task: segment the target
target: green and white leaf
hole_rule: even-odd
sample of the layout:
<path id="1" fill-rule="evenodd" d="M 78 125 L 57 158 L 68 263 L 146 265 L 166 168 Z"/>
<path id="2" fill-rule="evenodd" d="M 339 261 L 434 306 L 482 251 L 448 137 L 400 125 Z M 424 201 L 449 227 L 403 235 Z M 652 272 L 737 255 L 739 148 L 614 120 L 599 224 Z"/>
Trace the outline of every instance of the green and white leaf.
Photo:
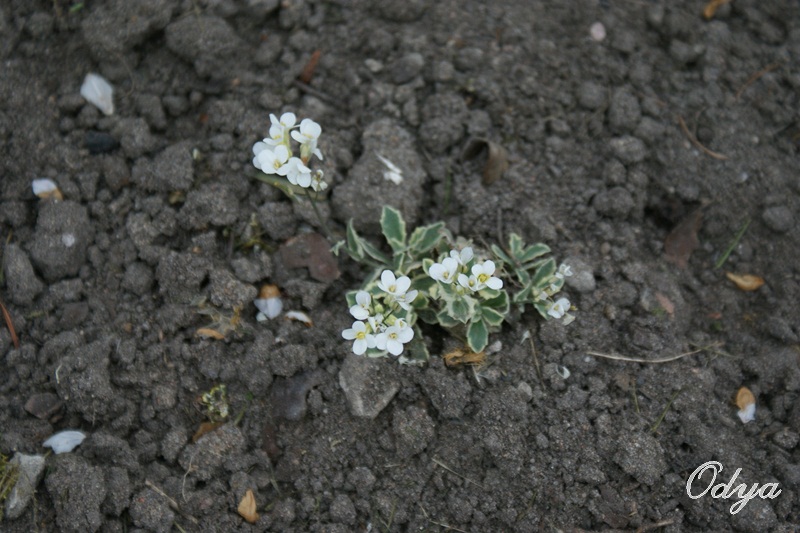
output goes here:
<path id="1" fill-rule="evenodd" d="M 527 247 L 518 257 L 520 263 L 525 263 L 537 258 L 550 252 L 550 248 L 546 245 L 542 243 L 538 243 Z"/>
<path id="2" fill-rule="evenodd" d="M 515 263 L 500 247 L 493 243 L 491 246 L 492 251 L 498 259 L 502 260 L 506 265 L 514 265 Z"/>
<path id="3" fill-rule="evenodd" d="M 442 230 L 444 227 L 444 222 L 438 222 L 433 224 L 416 228 L 412 233 L 409 239 L 409 247 L 413 255 L 418 256 L 431 250 L 437 246 L 443 237 Z"/>
<path id="4" fill-rule="evenodd" d="M 488 329 L 483 320 L 478 320 L 470 323 L 467 330 L 467 342 L 470 348 L 474 352 L 479 353 L 483 351 L 488 343 Z"/>
<path id="5" fill-rule="evenodd" d="M 360 261 L 364 259 L 364 251 L 362 243 L 363 241 L 356 231 L 353 225 L 352 219 L 348 222 L 347 229 L 347 249 L 349 254 L 352 258 Z"/>
<path id="6" fill-rule="evenodd" d="M 537 268 L 532 281 L 534 287 L 542 289 L 550 285 L 550 279 L 556 271 L 556 263 L 554 259 L 551 258 L 547 260 Z"/>
<path id="7" fill-rule="evenodd" d="M 406 249 L 406 225 L 404 220 L 400 211 L 390 206 L 383 206 L 380 222 L 383 234 L 393 251 L 398 252 Z"/>
<path id="8" fill-rule="evenodd" d="M 446 300 L 445 310 L 451 317 L 459 322 L 466 324 L 475 315 L 476 305 L 477 301 L 473 298 L 465 295 L 458 298 L 453 298 L 449 300 Z"/>

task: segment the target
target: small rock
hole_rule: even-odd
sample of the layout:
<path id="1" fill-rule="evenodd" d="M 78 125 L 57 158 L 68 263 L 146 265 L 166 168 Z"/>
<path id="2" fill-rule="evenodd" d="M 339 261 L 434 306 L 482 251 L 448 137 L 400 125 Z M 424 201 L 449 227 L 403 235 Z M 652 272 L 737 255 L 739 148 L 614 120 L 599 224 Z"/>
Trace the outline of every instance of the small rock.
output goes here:
<path id="1" fill-rule="evenodd" d="M 211 303 L 215 306 L 227 309 L 242 308 L 254 300 L 258 293 L 257 289 L 252 285 L 240 282 L 229 271 L 221 269 L 215 269 L 210 272 L 210 285 L 209 294 Z"/>
<path id="2" fill-rule="evenodd" d="M 663 450 L 659 442 L 652 436 L 640 433 L 634 433 L 623 438 L 614 457 L 614 461 L 628 474 L 640 482 L 652 486 L 659 482 L 668 469 Z"/>
<path id="3" fill-rule="evenodd" d="M 59 531 L 92 532 L 99 531 L 103 522 L 100 508 L 106 496 L 106 487 L 102 468 L 92 466 L 82 457 L 76 454 L 70 453 L 58 455 L 52 458 L 45 484 L 56 511 L 56 521 Z"/>
<path id="4" fill-rule="evenodd" d="M 637 98 L 628 88 L 620 88 L 613 93 L 609 108 L 608 117 L 611 130 L 615 133 L 622 133 L 632 131 L 637 125 L 641 117 L 641 108 Z"/>
<path id="5" fill-rule="evenodd" d="M 147 122 L 142 118 L 123 118 L 117 122 L 111 133 L 117 139 L 119 139 L 125 156 L 131 159 L 135 159 L 156 149 L 158 145 L 158 141 L 151 133 Z"/>
<path id="6" fill-rule="evenodd" d="M 86 259 L 86 253 L 93 236 L 93 232 L 86 208 L 72 201 L 46 202 L 42 204 L 37 221 L 36 232 L 30 250 L 32 262 L 41 272 L 47 281 L 53 282 L 66 277 L 76 275 Z"/>
<path id="7" fill-rule="evenodd" d="M 596 282 L 592 267 L 582 260 L 574 257 L 569 257 L 564 260 L 564 264 L 569 265 L 574 275 L 564 278 L 568 287 L 582 293 L 594 292 L 596 286 Z"/>
<path id="8" fill-rule="evenodd" d="M 220 470 L 231 455 L 242 453 L 246 445 L 246 441 L 240 429 L 231 424 L 227 424 L 202 436 L 196 443 L 187 445 L 179 456 L 179 465 L 200 481 L 207 481 L 220 474 Z"/>
<path id="9" fill-rule="evenodd" d="M 610 141 L 610 146 L 615 156 L 621 161 L 626 164 L 631 164 L 640 162 L 644 160 L 647 154 L 646 148 L 644 144 L 640 139 L 630 136 L 624 136 L 615 138 Z"/>
<path id="10" fill-rule="evenodd" d="M 614 187 L 596 195 L 593 201 L 593 206 L 600 214 L 611 218 L 624 219 L 628 216 L 635 205 L 632 195 L 623 187 Z"/>
<path id="11" fill-rule="evenodd" d="M 423 451 L 435 436 L 435 423 L 424 408 L 411 406 L 404 411 L 400 410 L 395 411 L 393 421 L 393 432 L 395 433 L 397 453 L 400 458 L 409 458 Z"/>
<path id="12" fill-rule="evenodd" d="M 27 412 L 42 420 L 48 420 L 62 409 L 64 403 L 60 400 L 56 394 L 50 393 L 42 393 L 31 396 L 26 403 L 24 407 Z"/>
<path id="13" fill-rule="evenodd" d="M 608 93 L 605 87 L 590 81 L 582 83 L 578 90 L 578 101 L 581 106 L 582 107 L 588 110 L 594 110 L 598 109 L 604 105 L 608 98 Z"/>
<path id="14" fill-rule="evenodd" d="M 308 268 L 311 277 L 322 282 L 331 282 L 339 278 L 340 274 L 338 267 L 338 262 L 330 250 L 330 245 L 326 239 L 317 233 L 305 233 L 286 242 L 280 249 L 280 255 L 284 265 L 288 268 Z"/>
<path id="15" fill-rule="evenodd" d="M 390 72 L 393 83 L 400 85 L 408 82 L 417 77 L 425 64 L 425 58 L 420 54 L 415 52 L 405 55 L 390 65 Z"/>
<path id="16" fill-rule="evenodd" d="M 785 233 L 794 228 L 794 219 L 793 214 L 790 208 L 786 206 L 774 206 L 768 208 L 763 212 L 762 217 L 765 223 L 769 228 L 778 233 Z"/>
<path id="17" fill-rule="evenodd" d="M 339 374 L 339 383 L 345 394 L 351 414 L 358 417 L 373 419 L 387 406 L 400 389 L 400 384 L 388 365 L 387 361 L 378 360 L 356 355 L 351 353 L 346 357 Z"/>
<path id="18" fill-rule="evenodd" d="M 129 509 L 129 513 L 134 525 L 147 530 L 160 533 L 167 533 L 171 531 L 175 517 L 166 500 L 149 488 L 145 488 L 133 497 Z"/>
<path id="19" fill-rule="evenodd" d="M 303 418 L 307 411 L 307 396 L 309 391 L 323 382 L 324 372 L 320 369 L 310 372 L 305 372 L 287 379 L 276 379 L 273 383 L 270 397 L 272 405 L 272 412 L 274 417 L 295 421 Z"/>
<path id="20" fill-rule="evenodd" d="M 7 293 L 11 302 L 20 306 L 29 306 L 44 288 L 43 284 L 36 276 L 30 261 L 26 253 L 17 244 L 9 244 L 5 247 L 3 258 L 5 264 L 4 273 L 8 289 Z"/>
<path id="21" fill-rule="evenodd" d="M 171 192 L 177 190 L 186 190 L 190 188 L 194 180 L 192 152 L 192 145 L 188 142 L 179 142 L 166 148 L 153 159 L 139 158 L 134 164 L 131 177 L 134 182 L 148 191 L 157 192 Z"/>
<path id="22" fill-rule="evenodd" d="M 43 476 L 45 467 L 45 457 L 38 455 L 27 455 L 17 452 L 9 462 L 10 467 L 18 467 L 18 477 L 14 486 L 5 502 L 5 518 L 8 520 L 14 520 L 22 515 L 33 496 L 35 490 Z"/>
<path id="23" fill-rule="evenodd" d="M 84 140 L 85 145 L 91 155 L 96 155 L 110 152 L 118 148 L 120 144 L 112 135 L 106 132 L 92 130 L 86 132 Z"/>
<path id="24" fill-rule="evenodd" d="M 338 494 L 333 500 L 330 505 L 329 511 L 331 519 L 334 523 L 344 524 L 353 526 L 356 523 L 357 515 L 355 507 L 350 497 L 344 494 Z"/>
<path id="25" fill-rule="evenodd" d="M 439 369 L 429 368 L 425 373 L 422 384 L 425 394 L 439 414 L 440 418 L 451 419 L 457 419 L 463 415 L 465 407 L 469 402 L 472 390 L 463 373 L 452 374 L 443 372 Z"/>

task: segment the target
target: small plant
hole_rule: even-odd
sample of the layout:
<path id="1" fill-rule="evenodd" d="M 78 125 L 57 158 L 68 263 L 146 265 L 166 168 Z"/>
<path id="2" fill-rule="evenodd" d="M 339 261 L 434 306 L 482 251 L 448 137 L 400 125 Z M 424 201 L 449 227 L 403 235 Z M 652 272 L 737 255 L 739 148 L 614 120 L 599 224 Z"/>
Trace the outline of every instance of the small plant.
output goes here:
<path id="1" fill-rule="evenodd" d="M 442 222 L 416 228 L 409 237 L 402 215 L 392 207 L 384 206 L 381 218 L 382 232 L 392 252 L 388 255 L 360 236 L 350 222 L 347 228 L 347 239 L 334 246 L 336 250 L 344 248 L 353 259 L 375 267 L 360 289 L 347 294 L 351 314 L 355 319 L 351 327 L 342 332 L 343 338 L 353 341 L 353 353 L 377 357 L 389 355 L 401 356 L 401 362 L 423 362 L 428 356 L 417 324 L 418 320 L 441 326 L 463 340 L 474 353 L 482 352 L 488 343 L 489 334 L 499 330 L 514 303 L 523 311 L 527 304 L 533 305 L 545 319 L 563 318 L 566 324 L 575 319 L 568 313 L 570 305 L 566 298 L 552 299 L 563 287 L 565 277 L 572 275 L 571 269 L 564 264 L 557 268 L 554 259 L 541 257 L 551 252 L 544 244 L 526 246 L 518 235 L 511 234 L 508 251 L 492 245 L 493 259 L 477 255 L 472 247 L 455 240 Z M 515 273 L 514 295 L 510 297 L 501 276 L 506 267 Z M 402 355 L 407 344 L 410 356 Z"/>
<path id="2" fill-rule="evenodd" d="M 223 383 L 214 387 L 200 397 L 200 402 L 204 409 L 204 413 L 207 419 L 212 423 L 223 422 L 229 417 L 230 411 L 226 387 Z"/>
<path id="3" fill-rule="evenodd" d="M 317 207 L 317 201 L 320 195 L 328 186 L 324 179 L 324 172 L 320 169 L 313 171 L 309 166 L 312 156 L 316 156 L 319 160 L 323 160 L 322 152 L 318 147 L 318 140 L 321 134 L 321 126 L 309 118 L 303 119 L 298 125 L 295 113 L 288 112 L 281 115 L 280 119 L 270 113 L 271 126 L 269 130 L 269 136 L 253 145 L 253 165 L 262 172 L 256 178 L 277 188 L 291 198 L 306 197 L 310 202 L 315 213 L 327 236 L 331 235 Z M 299 151 L 295 152 L 292 145 L 292 140 L 299 144 Z"/>
<path id="4" fill-rule="evenodd" d="M 6 456 L 0 453 L 0 521 L 3 517 L 4 503 L 10 494 L 18 479 L 19 471 L 16 464 L 10 464 Z"/>

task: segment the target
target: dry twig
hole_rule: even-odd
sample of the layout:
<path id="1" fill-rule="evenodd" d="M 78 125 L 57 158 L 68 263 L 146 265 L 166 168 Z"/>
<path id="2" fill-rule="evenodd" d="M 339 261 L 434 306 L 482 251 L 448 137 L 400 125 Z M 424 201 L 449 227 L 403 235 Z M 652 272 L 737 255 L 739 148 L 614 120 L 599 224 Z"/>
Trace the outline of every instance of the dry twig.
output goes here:
<path id="1" fill-rule="evenodd" d="M 679 125 L 684 133 L 690 141 L 693 144 L 699 149 L 711 157 L 720 160 L 726 160 L 729 158 L 722 154 L 713 151 L 706 147 L 698 141 L 694 135 L 690 132 L 682 116 L 678 116 Z"/>
<path id="2" fill-rule="evenodd" d="M 755 73 L 749 77 L 747 81 L 742 85 L 736 93 L 735 98 L 738 101 L 742 95 L 745 90 L 756 81 L 760 78 L 766 74 L 779 68 L 783 66 L 784 63 L 776 62 Z"/>
<path id="3" fill-rule="evenodd" d="M 597 352 L 585 352 L 589 355 L 627 362 L 657 364 L 671 362 L 682 358 L 691 355 L 716 347 L 720 346 L 722 342 L 716 342 L 709 345 L 701 347 L 691 351 L 672 356 L 650 359 L 630 357 L 616 354 L 605 354 Z"/>
<path id="4" fill-rule="evenodd" d="M 196 525 L 199 525 L 199 520 L 181 510 L 177 502 L 165 493 L 164 491 L 148 480 L 145 480 L 145 485 L 152 490 L 167 500 L 168 504 L 172 509 L 191 522 Z"/>

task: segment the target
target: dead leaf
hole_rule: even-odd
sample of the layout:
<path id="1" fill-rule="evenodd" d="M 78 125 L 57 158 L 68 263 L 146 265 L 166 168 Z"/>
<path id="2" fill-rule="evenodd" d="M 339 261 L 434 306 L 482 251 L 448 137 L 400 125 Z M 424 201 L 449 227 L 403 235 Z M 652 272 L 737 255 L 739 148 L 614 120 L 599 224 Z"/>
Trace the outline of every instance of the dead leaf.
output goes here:
<path id="1" fill-rule="evenodd" d="M 254 495 L 252 490 L 248 489 L 238 506 L 238 513 L 248 522 L 252 524 L 256 523 L 259 519 L 259 515 L 256 511 L 257 507 Z"/>
<path id="2" fill-rule="evenodd" d="M 206 434 L 222 426 L 226 422 L 222 421 L 215 422 L 205 422 L 201 423 L 198 429 L 192 437 L 192 442 L 195 443 L 202 437 Z"/>
<path id="3" fill-rule="evenodd" d="M 258 299 L 280 298 L 280 289 L 275 285 L 266 284 L 266 285 L 261 286 L 258 297 Z"/>
<path id="4" fill-rule="evenodd" d="M 728 272 L 726 272 L 727 278 L 733 282 L 740 290 L 748 292 L 756 290 L 766 283 L 764 279 L 758 276 L 749 274 L 739 275 Z"/>
<path id="5" fill-rule="evenodd" d="M 308 268 L 310 276 L 315 280 L 326 283 L 338 279 L 340 275 L 337 260 L 330 251 L 330 245 L 324 237 L 317 233 L 306 233 L 287 241 L 280 249 L 280 256 L 284 265 L 289 268 L 299 268 L 304 267 Z"/>
<path id="6" fill-rule="evenodd" d="M 753 393 L 746 387 L 741 387 L 737 392 L 735 400 L 736 405 L 741 409 L 746 409 L 750 405 L 755 403 L 755 398 Z"/>
<path id="7" fill-rule="evenodd" d="M 682 220 L 670 233 L 665 240 L 664 246 L 667 260 L 675 264 L 682 269 L 687 268 L 689 259 L 692 253 L 699 245 L 697 233 L 702 225 L 702 208 L 698 208 Z"/>
<path id="8" fill-rule="evenodd" d="M 485 361 L 486 357 L 484 352 L 476 353 L 466 348 L 457 348 L 447 353 L 442 356 L 447 366 L 458 366 L 463 364 L 468 365 L 482 365 Z"/>
<path id="9" fill-rule="evenodd" d="M 225 337 L 225 335 L 213 329 L 209 328 L 197 328 L 195 335 L 208 338 L 213 338 L 219 340 L 223 340 Z"/>
<path id="10" fill-rule="evenodd" d="M 657 291 L 655 294 L 655 298 L 658 300 L 659 304 L 667 313 L 670 317 L 674 316 L 675 309 L 674 305 L 668 297 L 662 293 Z"/>
<path id="11" fill-rule="evenodd" d="M 486 162 L 483 169 L 482 178 L 483 185 L 490 185 L 500 179 L 509 167 L 508 154 L 505 148 L 485 138 L 473 138 L 468 141 L 461 155 L 461 160 L 466 161 L 474 159 L 486 152 Z"/>
<path id="12" fill-rule="evenodd" d="M 713 18 L 717 9 L 721 6 L 727 4 L 732 0 L 710 0 L 706 5 L 704 9 L 703 14 L 706 20 L 709 20 Z"/>
<path id="13" fill-rule="evenodd" d="M 321 55 L 321 50 L 317 49 L 313 53 L 311 57 L 307 63 L 304 67 L 301 73 L 298 78 L 302 83 L 306 84 L 310 84 Z"/>

